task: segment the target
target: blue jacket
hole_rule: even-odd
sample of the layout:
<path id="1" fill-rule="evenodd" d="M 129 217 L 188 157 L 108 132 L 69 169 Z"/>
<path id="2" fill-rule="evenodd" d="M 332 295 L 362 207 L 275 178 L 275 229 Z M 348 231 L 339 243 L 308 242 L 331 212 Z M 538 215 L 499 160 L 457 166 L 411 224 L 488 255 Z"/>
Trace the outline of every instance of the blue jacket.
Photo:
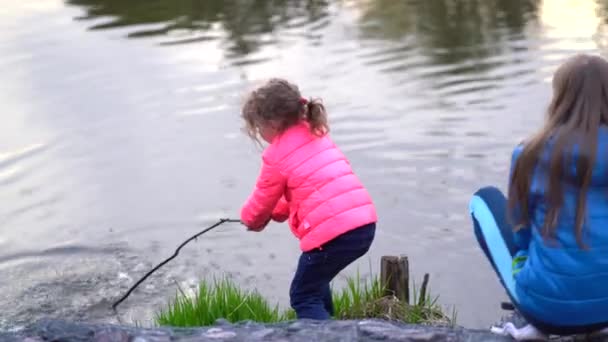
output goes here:
<path id="1" fill-rule="evenodd" d="M 516 232 L 514 242 L 520 250 L 516 256 L 528 256 L 525 261 L 515 273 L 517 301 L 522 311 L 543 322 L 559 326 L 587 325 L 608 322 L 608 129 L 602 128 L 599 133 L 596 161 L 593 167 L 592 180 L 586 195 L 587 199 L 587 216 L 584 228 L 584 241 L 590 249 L 582 251 L 577 244 L 574 230 L 577 199 L 577 189 L 570 185 L 563 184 L 564 202 L 558 221 L 555 242 L 548 242 L 540 235 L 547 210 L 545 189 L 548 177 L 548 166 L 551 147 L 550 142 L 538 162 L 532 181 L 528 213 L 531 219 L 531 226 Z M 575 148 L 574 157 L 566 172 L 575 172 L 577 153 Z M 523 149 L 520 145 L 513 153 L 511 169 Z"/>

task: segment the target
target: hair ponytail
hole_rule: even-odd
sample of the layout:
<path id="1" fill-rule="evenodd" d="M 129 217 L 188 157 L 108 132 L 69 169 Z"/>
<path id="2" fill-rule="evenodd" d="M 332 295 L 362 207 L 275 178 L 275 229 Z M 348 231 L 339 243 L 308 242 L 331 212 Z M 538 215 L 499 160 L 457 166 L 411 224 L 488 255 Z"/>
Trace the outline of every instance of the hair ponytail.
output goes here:
<path id="1" fill-rule="evenodd" d="M 305 105 L 305 117 L 306 121 L 310 124 L 310 129 L 312 133 L 318 136 L 323 136 L 329 132 L 329 127 L 327 121 L 327 116 L 325 108 L 321 101 L 318 99 L 312 99 L 307 101 Z"/>
<path id="2" fill-rule="evenodd" d="M 321 137 L 329 132 L 326 110 L 320 99 L 310 99 L 303 98 L 297 86 L 283 79 L 272 78 L 263 85 L 257 88 L 250 93 L 242 109 L 242 115 L 245 125 L 245 131 L 254 141 L 259 141 L 260 135 L 260 129 L 270 125 L 281 133 L 293 126 L 306 121 L 309 125 L 310 132 L 315 135 Z"/>

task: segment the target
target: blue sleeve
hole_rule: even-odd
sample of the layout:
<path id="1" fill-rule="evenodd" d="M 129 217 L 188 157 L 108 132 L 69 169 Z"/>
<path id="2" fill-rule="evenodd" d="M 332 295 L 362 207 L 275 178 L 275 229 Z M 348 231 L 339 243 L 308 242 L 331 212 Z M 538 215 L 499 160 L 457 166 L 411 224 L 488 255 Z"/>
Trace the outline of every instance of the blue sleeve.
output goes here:
<path id="1" fill-rule="evenodd" d="M 527 251 L 531 240 L 531 231 L 530 227 L 523 227 L 514 233 L 514 243 L 519 251 Z M 515 164 L 517 160 L 524 148 L 523 144 L 519 144 L 514 150 L 512 154 L 509 176 L 509 188 L 510 190 L 512 176 Z M 510 214 L 515 218 L 522 214 L 520 209 L 517 205 Z"/>

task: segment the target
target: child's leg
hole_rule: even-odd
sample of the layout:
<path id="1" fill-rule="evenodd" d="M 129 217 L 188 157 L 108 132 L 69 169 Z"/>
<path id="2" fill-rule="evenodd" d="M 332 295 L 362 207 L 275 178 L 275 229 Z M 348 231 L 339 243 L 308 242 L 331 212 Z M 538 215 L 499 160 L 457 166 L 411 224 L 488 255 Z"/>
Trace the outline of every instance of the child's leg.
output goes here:
<path id="1" fill-rule="evenodd" d="M 517 297 L 515 291 L 515 281 L 512 272 L 512 261 L 513 257 L 517 251 L 513 241 L 513 228 L 507 221 L 507 201 L 505 197 L 497 188 L 491 187 L 487 187 L 479 190 L 472 198 L 470 204 L 470 210 L 474 225 L 475 234 L 481 248 L 490 262 L 511 299 L 516 306 Z"/>
<path id="2" fill-rule="evenodd" d="M 314 251 L 304 253 L 300 256 L 296 272 L 292 281 L 290 291 L 290 301 L 298 319 L 308 319 L 323 320 L 331 318 L 325 307 L 323 299 L 324 295 L 324 289 L 329 286 L 329 281 L 322 276 L 326 257 L 321 251 Z"/>
<path id="3" fill-rule="evenodd" d="M 322 299 L 323 299 L 324 306 L 325 310 L 329 313 L 330 316 L 333 316 L 334 314 L 333 300 L 331 290 L 329 282 L 324 288 L 322 293 L 323 293 Z"/>
<path id="4" fill-rule="evenodd" d="M 300 257 L 297 270 L 291 285 L 290 293 L 291 305 L 296 312 L 298 319 L 315 319 L 320 320 L 329 319 L 333 310 L 329 285 L 331 281 L 340 271 L 367 252 L 373 240 L 375 232 L 375 224 L 370 224 L 346 233 L 331 241 L 319 249 L 303 253 Z"/>

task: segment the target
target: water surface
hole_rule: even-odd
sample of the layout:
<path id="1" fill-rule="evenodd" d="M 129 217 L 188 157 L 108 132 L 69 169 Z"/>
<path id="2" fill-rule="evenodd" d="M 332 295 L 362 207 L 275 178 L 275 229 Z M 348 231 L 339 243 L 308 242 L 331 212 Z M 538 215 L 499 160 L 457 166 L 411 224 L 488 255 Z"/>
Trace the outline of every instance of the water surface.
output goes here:
<path id="1" fill-rule="evenodd" d="M 285 225 L 272 225 L 262 234 L 247 233 L 237 225 L 226 225 L 183 250 L 178 258 L 149 280 L 121 306 L 117 317 L 107 307 L 149 268 L 167 256 L 184 239 L 223 216 L 235 217 L 253 186 L 260 164 L 260 150 L 240 132 L 239 106 L 247 90 L 270 76 L 287 77 L 300 85 L 304 95 L 323 97 L 329 111 L 332 134 L 373 196 L 380 216 L 378 236 L 370 253 L 340 277 L 377 268 L 381 255 L 408 254 L 414 278 L 420 281 L 424 272 L 431 273 L 431 289 L 445 306 L 457 308 L 459 323 L 473 327 L 485 327 L 500 317 L 499 303 L 506 298 L 472 237 L 467 210 L 468 197 L 481 185 L 494 184 L 504 188 L 511 148 L 538 126 L 550 96 L 550 76 L 559 63 L 576 52 L 604 53 L 608 3 L 602 1 L 530 0 L 436 0 L 431 1 L 355 0 L 230 0 L 67 0 L 3 0 L 0 9 L 0 99 L 4 113 L 0 133 L 0 305 L 3 309 L 0 328 L 15 327 L 47 316 L 105 322 L 150 323 L 150 318 L 179 288 L 193 288 L 199 279 L 227 273 L 246 288 L 253 288 L 287 306 L 288 288 L 298 255 L 298 245 Z"/>

